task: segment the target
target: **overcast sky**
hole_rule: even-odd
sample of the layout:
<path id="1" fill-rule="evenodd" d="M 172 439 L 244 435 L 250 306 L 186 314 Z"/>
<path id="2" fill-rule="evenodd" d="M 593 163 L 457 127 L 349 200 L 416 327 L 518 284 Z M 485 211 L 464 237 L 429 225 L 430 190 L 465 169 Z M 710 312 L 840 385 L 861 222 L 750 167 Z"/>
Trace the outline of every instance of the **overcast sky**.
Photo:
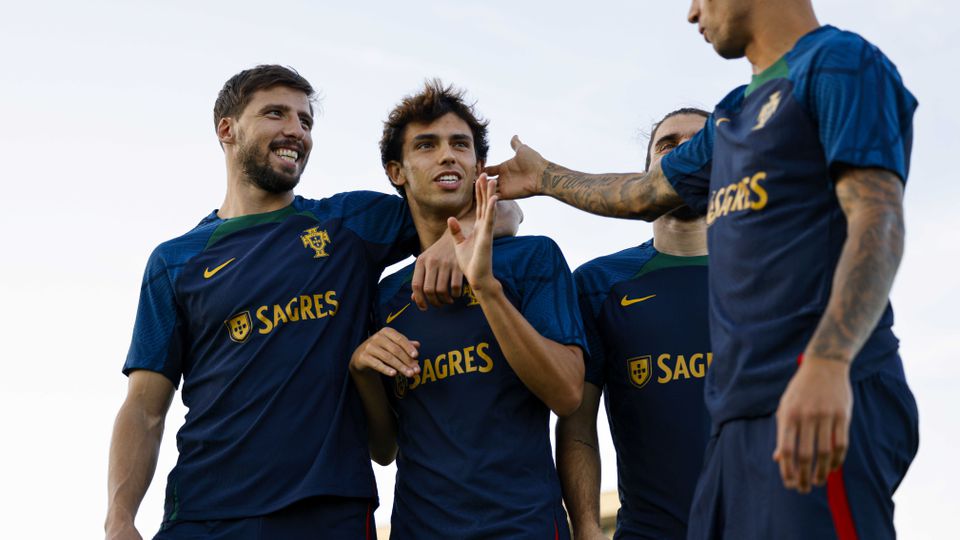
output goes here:
<path id="1" fill-rule="evenodd" d="M 509 137 L 516 133 L 551 160 L 592 172 L 640 170 L 644 164 L 645 131 L 653 120 L 680 106 L 711 107 L 732 88 L 750 80 L 747 62 L 721 60 L 685 20 L 687 2 L 583 2 L 239 2 L 5 2 L 0 9 L 0 89 L 0 151 L 3 189 L 0 329 L 3 337 L 0 421 L 3 430 L 0 538 L 97 538 L 105 515 L 107 450 L 113 420 L 127 389 L 120 371 L 130 339 L 144 264 L 154 245 L 185 232 L 222 202 L 225 185 L 223 158 L 213 131 L 212 104 L 225 79 L 259 62 L 292 65 L 319 89 L 324 98 L 314 133 L 314 150 L 298 193 L 317 198 L 356 188 L 392 192 L 380 166 L 377 145 L 384 116 L 403 95 L 416 91 L 426 77 L 438 77 L 466 88 L 490 121 L 491 163 L 510 157 Z M 959 500 L 953 456 L 960 442 L 953 411 L 958 410 L 957 317 L 960 220 L 955 209 L 960 193 L 953 164 L 959 152 L 956 72 L 955 5 L 948 1 L 835 0 L 815 2 L 821 22 L 856 31 L 886 51 L 921 104 L 916 116 L 913 161 L 906 196 L 908 248 L 892 295 L 905 366 L 921 412 L 921 450 L 895 499 L 901 538 L 935 538 L 953 530 Z M 650 227 L 644 223 L 597 218 L 545 199 L 523 201 L 523 234 L 546 234 L 558 241 L 571 266 L 649 239 Z M 164 482 L 176 459 L 175 436 L 185 413 L 178 394 L 170 411 L 158 469 L 136 522 L 149 538 L 160 526 Z M 393 468 L 377 469 L 382 498 L 377 522 L 389 523 Z M 612 447 L 605 436 L 603 489 L 616 489 Z"/>

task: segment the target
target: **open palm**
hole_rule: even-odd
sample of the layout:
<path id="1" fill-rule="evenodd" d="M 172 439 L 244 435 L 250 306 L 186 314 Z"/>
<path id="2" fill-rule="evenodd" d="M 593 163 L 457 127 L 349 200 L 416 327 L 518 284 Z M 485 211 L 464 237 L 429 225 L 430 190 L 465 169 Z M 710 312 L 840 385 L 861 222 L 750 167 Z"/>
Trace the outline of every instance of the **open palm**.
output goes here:
<path id="1" fill-rule="evenodd" d="M 492 255 L 493 233 L 498 196 L 496 195 L 497 181 L 488 179 L 486 174 L 481 174 L 475 183 L 476 221 L 472 233 L 466 237 L 458 220 L 454 217 L 448 218 L 448 227 L 454 239 L 456 257 L 461 270 L 469 283 L 474 290 L 481 290 L 495 281 L 492 270 Z"/>

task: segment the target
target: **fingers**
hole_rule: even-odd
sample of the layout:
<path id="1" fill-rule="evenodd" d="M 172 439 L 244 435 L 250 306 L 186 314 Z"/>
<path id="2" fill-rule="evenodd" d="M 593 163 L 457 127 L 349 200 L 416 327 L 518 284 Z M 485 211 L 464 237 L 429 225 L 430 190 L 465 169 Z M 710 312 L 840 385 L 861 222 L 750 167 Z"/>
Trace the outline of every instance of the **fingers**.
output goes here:
<path id="1" fill-rule="evenodd" d="M 505 162 L 497 165 L 488 166 L 484 168 L 484 174 L 495 177 L 501 175 L 501 169 L 504 165 Z"/>
<path id="2" fill-rule="evenodd" d="M 796 485 L 796 481 L 797 475 L 795 465 L 797 434 L 796 425 L 786 420 L 778 411 L 777 420 L 777 445 L 773 455 L 774 460 L 778 462 L 781 476 L 785 487 L 792 488 Z"/>
<path id="3" fill-rule="evenodd" d="M 808 493 L 811 488 L 811 483 L 814 454 L 818 422 L 815 418 L 808 417 L 801 420 L 798 430 L 799 438 L 796 453 L 796 461 L 797 479 L 795 487 L 801 493 Z"/>
<path id="4" fill-rule="evenodd" d="M 447 221 L 448 228 L 455 241 L 456 244 L 462 244 L 466 239 L 461 226 L 458 220 L 454 217 L 449 217 Z"/>
<path id="5" fill-rule="evenodd" d="M 833 426 L 834 422 L 825 419 L 819 423 L 816 438 L 816 453 L 815 466 L 812 481 L 813 485 L 823 486 L 831 469 L 833 447 L 832 443 L 833 435 Z"/>
<path id="6" fill-rule="evenodd" d="M 462 296 L 463 288 L 462 287 L 464 276 L 459 266 L 452 268 L 450 286 L 450 293 L 453 298 L 459 298 Z"/>
<path id="7" fill-rule="evenodd" d="M 426 263 L 423 257 L 418 257 L 416 261 L 411 284 L 412 294 L 411 299 L 422 312 L 428 307 L 424 290 L 424 283 L 426 276 Z"/>
<path id="8" fill-rule="evenodd" d="M 833 443 L 833 449 L 829 466 L 831 471 L 835 470 L 843 464 L 849 445 L 849 416 L 842 418 L 838 418 L 833 424 L 833 430 L 831 439 Z"/>
<path id="9" fill-rule="evenodd" d="M 388 376 L 395 376 L 398 372 L 412 378 L 420 370 L 417 359 L 419 343 L 410 340 L 392 328 L 385 328 L 372 336 L 361 346 L 361 350 L 355 361 L 359 369 L 371 369 Z"/>

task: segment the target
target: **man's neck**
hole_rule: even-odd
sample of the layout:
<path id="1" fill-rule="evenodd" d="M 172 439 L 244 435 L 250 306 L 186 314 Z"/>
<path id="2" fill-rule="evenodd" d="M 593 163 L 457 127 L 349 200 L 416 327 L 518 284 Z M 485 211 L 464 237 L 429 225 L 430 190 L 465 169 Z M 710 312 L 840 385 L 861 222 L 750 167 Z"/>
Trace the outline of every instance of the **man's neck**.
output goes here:
<path id="1" fill-rule="evenodd" d="M 472 229 L 475 219 L 475 210 L 472 206 L 455 214 L 449 212 L 431 211 L 410 203 L 411 215 L 419 238 L 421 251 L 426 250 L 439 240 L 447 230 L 447 219 L 451 216 L 456 217 L 464 228 L 465 234 Z"/>
<path id="2" fill-rule="evenodd" d="M 270 193 L 257 187 L 250 181 L 239 178 L 228 178 L 227 192 L 223 203 L 217 213 L 218 217 L 225 219 L 274 211 L 284 208 L 292 203 L 294 196 L 293 192 L 289 191 L 278 194 Z"/>
<path id="3" fill-rule="evenodd" d="M 657 251 L 668 255 L 688 257 L 707 255 L 706 225 L 703 218 L 692 221 L 682 221 L 666 215 L 653 221 L 654 239 L 654 246 Z"/>
<path id="4" fill-rule="evenodd" d="M 762 3 L 752 18 L 753 38 L 746 48 L 745 53 L 752 66 L 753 74 L 759 74 L 775 63 L 794 47 L 799 39 L 820 26 L 810 1 L 787 1 Z"/>

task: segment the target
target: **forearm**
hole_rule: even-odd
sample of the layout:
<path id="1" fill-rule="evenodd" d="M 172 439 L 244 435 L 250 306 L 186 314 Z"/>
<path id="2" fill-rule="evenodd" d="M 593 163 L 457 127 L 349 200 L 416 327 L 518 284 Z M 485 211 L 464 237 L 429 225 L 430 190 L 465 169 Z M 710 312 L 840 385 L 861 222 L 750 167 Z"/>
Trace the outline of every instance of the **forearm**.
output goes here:
<path id="1" fill-rule="evenodd" d="M 153 414 L 135 403 L 125 403 L 121 408 L 115 422 L 109 456 L 108 479 L 108 509 L 105 528 L 109 533 L 110 529 L 133 525 L 137 511 L 155 472 L 164 425 L 164 415 Z"/>
<path id="2" fill-rule="evenodd" d="M 847 236 L 836 267 L 827 307 L 805 351 L 805 355 L 848 363 L 856 356 L 873 331 L 888 303 L 889 294 L 902 256 L 904 244 L 904 225 L 902 207 L 902 186 L 899 181 L 876 182 L 869 178 L 860 178 L 860 182 L 848 180 L 838 184 L 838 195 L 847 218 Z"/>
<path id="3" fill-rule="evenodd" d="M 657 163 L 647 173 L 603 174 L 589 174 L 571 170 L 549 162 L 542 174 L 540 184 L 540 192 L 588 212 L 604 216 L 637 219 L 652 221 L 664 214 L 682 205 L 683 201 L 669 183 Z"/>
<path id="4" fill-rule="evenodd" d="M 568 347 L 543 337 L 529 323 L 505 296 L 502 285 L 493 279 L 489 284 L 474 289 L 481 307 L 503 353 L 511 367 L 524 384 L 552 410 L 561 417 L 571 413 L 579 407 L 582 395 L 584 368 L 582 355 Z"/>
<path id="5" fill-rule="evenodd" d="M 596 425 L 596 407 L 592 418 L 582 418 L 586 404 L 572 416 L 559 419 L 556 426 L 557 465 L 565 502 L 573 526 L 574 538 L 585 537 L 600 530 L 599 494 L 600 490 L 601 462 Z M 590 398 L 584 397 L 585 402 Z"/>
<path id="6" fill-rule="evenodd" d="M 351 369 L 351 375 L 360 395 L 367 421 L 370 454 L 372 459 L 380 465 L 387 465 L 395 459 L 397 451 L 397 420 L 389 404 L 379 373 L 369 370 L 361 372 Z"/>

